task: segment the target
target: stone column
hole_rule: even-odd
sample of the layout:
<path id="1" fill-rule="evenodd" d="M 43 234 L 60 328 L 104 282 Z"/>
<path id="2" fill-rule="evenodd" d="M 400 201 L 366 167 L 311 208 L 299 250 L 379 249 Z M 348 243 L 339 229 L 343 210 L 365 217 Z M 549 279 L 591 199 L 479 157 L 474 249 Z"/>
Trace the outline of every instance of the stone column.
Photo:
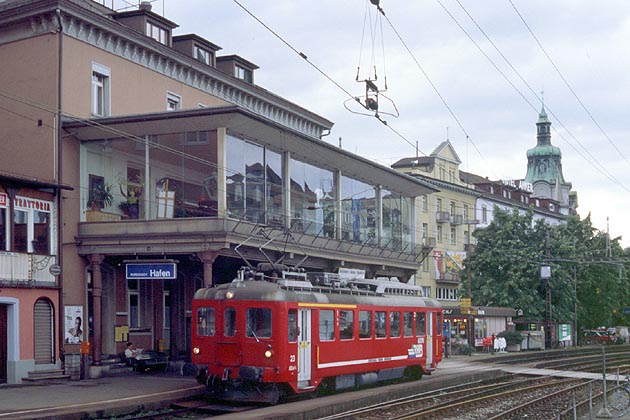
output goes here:
<path id="1" fill-rule="evenodd" d="M 213 285 L 212 276 L 212 266 L 215 260 L 218 255 L 218 251 L 205 251 L 197 253 L 197 256 L 203 264 L 204 280 L 204 287 L 210 287 Z"/>
<path id="2" fill-rule="evenodd" d="M 92 366 L 100 366 L 102 359 L 102 282 L 101 265 L 104 259 L 104 255 L 100 254 L 92 254 L 88 256 L 88 258 L 91 264 L 92 270 L 92 297 L 93 319 L 93 327 L 94 335 L 90 338 L 92 346 Z"/>

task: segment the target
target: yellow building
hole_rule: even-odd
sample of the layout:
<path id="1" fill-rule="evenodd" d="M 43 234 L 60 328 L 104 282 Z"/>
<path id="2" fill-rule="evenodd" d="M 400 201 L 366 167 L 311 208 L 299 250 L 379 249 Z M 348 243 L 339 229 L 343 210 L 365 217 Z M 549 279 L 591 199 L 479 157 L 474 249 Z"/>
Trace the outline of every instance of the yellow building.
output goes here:
<path id="1" fill-rule="evenodd" d="M 462 271 L 466 253 L 471 249 L 472 233 L 475 227 L 475 207 L 476 199 L 480 194 L 460 180 L 459 169 L 461 162 L 450 141 L 443 141 L 429 156 L 404 158 L 393 164 L 392 168 L 414 176 L 421 177 L 438 188 L 439 192 L 421 196 L 417 201 L 416 216 L 417 237 L 421 237 L 424 244 L 433 248 L 428 257 L 423 262 L 415 277 L 415 284 L 423 287 L 424 295 L 439 299 L 444 307 L 459 307 L 460 288 L 468 288 L 467 277 Z"/>

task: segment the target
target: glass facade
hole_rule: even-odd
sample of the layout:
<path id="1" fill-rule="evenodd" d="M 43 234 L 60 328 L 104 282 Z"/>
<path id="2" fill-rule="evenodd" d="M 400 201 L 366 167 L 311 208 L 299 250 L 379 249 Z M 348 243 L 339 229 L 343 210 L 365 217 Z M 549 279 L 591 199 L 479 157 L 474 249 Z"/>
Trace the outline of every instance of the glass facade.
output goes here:
<path id="1" fill-rule="evenodd" d="M 303 232 L 318 236 L 335 237 L 335 225 L 336 193 L 333 172 L 291 158 L 290 165 L 290 172 L 291 176 L 290 185 L 291 219 L 291 226 L 292 230 Z"/>
<path id="2" fill-rule="evenodd" d="M 378 242 L 378 227 L 380 223 L 377 202 L 376 188 L 363 182 L 344 176 L 341 177 L 341 209 L 342 231 L 342 239 L 352 242 L 377 246 Z"/>
<path id="3" fill-rule="evenodd" d="M 124 137 L 82 142 L 81 182 L 82 206 L 87 221 L 143 220 L 200 217 L 225 217 L 283 228 L 288 222 L 291 231 L 404 252 L 414 252 L 413 198 L 353 178 L 339 170 L 326 169 L 273 150 L 254 141 L 227 133 L 221 140 L 217 129 L 134 137 Z"/>

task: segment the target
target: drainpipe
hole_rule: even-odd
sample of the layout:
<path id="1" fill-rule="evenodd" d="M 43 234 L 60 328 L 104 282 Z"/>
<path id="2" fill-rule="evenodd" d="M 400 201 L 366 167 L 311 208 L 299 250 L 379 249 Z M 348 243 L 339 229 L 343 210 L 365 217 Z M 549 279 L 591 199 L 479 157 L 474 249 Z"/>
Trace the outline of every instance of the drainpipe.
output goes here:
<path id="1" fill-rule="evenodd" d="M 62 125 L 61 121 L 62 115 L 62 74 L 63 64 L 62 60 L 63 56 L 63 29 L 60 9 L 58 7 L 55 11 L 58 25 L 58 76 L 57 87 L 58 91 L 57 106 L 57 129 L 56 133 L 57 147 L 57 215 L 57 264 L 62 267 L 62 271 L 57 278 L 59 295 L 58 324 L 59 355 L 61 363 L 61 368 L 65 370 L 64 329 L 63 324 L 64 316 L 63 293 L 63 229 L 62 206 L 62 192 L 61 188 L 62 180 Z"/>

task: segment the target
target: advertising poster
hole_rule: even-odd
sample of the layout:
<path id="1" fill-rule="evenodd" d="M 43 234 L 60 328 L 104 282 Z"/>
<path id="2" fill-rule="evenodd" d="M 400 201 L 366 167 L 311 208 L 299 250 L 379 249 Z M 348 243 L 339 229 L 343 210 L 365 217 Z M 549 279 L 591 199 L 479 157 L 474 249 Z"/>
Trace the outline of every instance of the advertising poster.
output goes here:
<path id="1" fill-rule="evenodd" d="M 83 306 L 65 306 L 64 324 L 65 338 L 65 342 L 69 344 L 80 344 L 83 340 Z"/>

